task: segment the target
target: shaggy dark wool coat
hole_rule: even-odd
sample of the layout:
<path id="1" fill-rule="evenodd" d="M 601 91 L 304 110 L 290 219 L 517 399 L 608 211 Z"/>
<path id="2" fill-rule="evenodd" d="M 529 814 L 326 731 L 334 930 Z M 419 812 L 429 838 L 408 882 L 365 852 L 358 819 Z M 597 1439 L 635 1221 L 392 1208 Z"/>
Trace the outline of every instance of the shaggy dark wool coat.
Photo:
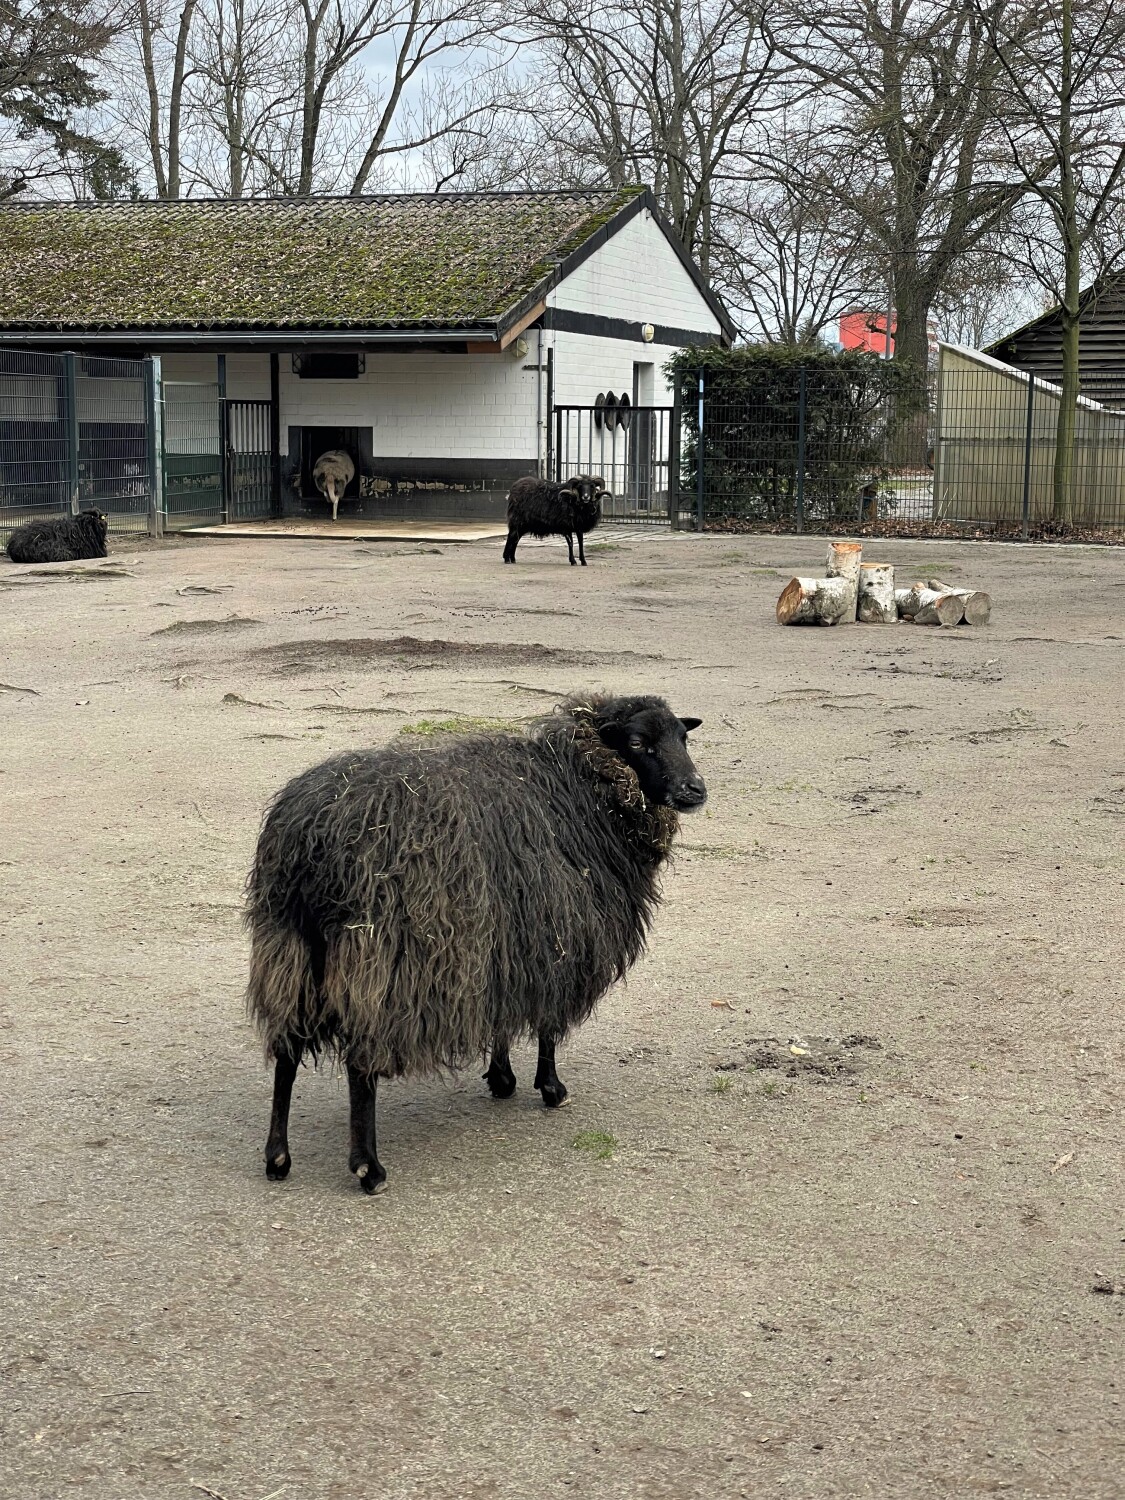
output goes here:
<path id="1" fill-rule="evenodd" d="M 10 536 L 6 550 L 10 559 L 17 563 L 45 563 L 106 557 L 107 520 L 105 516 L 95 510 L 86 510 L 78 515 L 31 521 L 15 529 Z"/>
<path id="2" fill-rule="evenodd" d="M 601 741 L 597 727 L 602 698 L 569 704 L 526 737 L 488 734 L 432 748 L 399 748 L 341 754 L 292 780 L 267 811 L 248 888 L 248 925 L 253 938 L 248 1007 L 271 1057 L 296 1038 L 313 1051 L 344 1052 L 365 1071 L 390 1076 L 458 1068 L 481 1056 L 495 1039 L 545 1032 L 560 1037 L 587 1017 L 599 998 L 639 958 L 658 898 L 658 873 L 679 823 L 673 809 L 647 804 L 634 771 Z"/>
<path id="3" fill-rule="evenodd" d="M 533 477 L 517 479 L 509 492 L 507 507 L 509 532 L 504 551 L 505 561 L 515 561 L 516 546 L 523 536 L 529 534 L 537 538 L 558 535 L 567 536 L 569 548 L 571 538 L 577 534 L 582 550 L 582 538 L 599 524 L 601 517 L 601 501 L 606 492 L 602 476 L 579 474 L 563 484 Z"/>

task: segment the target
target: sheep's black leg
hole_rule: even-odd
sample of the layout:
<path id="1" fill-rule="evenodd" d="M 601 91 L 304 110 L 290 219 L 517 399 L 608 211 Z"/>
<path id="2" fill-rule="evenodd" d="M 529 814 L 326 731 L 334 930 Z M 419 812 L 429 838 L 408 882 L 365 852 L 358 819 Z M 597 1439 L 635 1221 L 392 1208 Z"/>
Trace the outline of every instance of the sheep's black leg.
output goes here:
<path id="1" fill-rule="evenodd" d="M 275 1069 L 272 1114 L 265 1153 L 266 1173 L 271 1180 L 282 1180 L 288 1175 L 291 1165 L 287 1134 L 288 1119 L 293 1085 L 300 1060 L 301 1048 L 295 1043 L 291 1049 L 278 1052 Z"/>
<path id="2" fill-rule="evenodd" d="M 508 1043 L 506 1039 L 496 1038 L 493 1044 L 488 1070 L 483 1076 L 493 1097 L 497 1099 L 507 1099 L 515 1092 L 517 1081 L 510 1063 Z"/>
<path id="3" fill-rule="evenodd" d="M 555 1037 L 548 1033 L 539 1033 L 538 1065 L 533 1087 L 540 1090 L 544 1105 L 548 1108 L 556 1108 L 564 1104 L 567 1098 L 567 1089 L 558 1077 L 555 1068 Z"/>
<path id="4" fill-rule="evenodd" d="M 350 1103 L 350 1145 L 349 1168 L 359 1179 L 363 1191 L 368 1194 L 377 1194 L 385 1189 L 386 1174 L 376 1155 L 376 1097 L 378 1074 L 366 1074 L 349 1061 L 347 1067 Z"/>
<path id="5" fill-rule="evenodd" d="M 584 544 L 583 535 L 580 531 L 578 534 L 578 546 L 580 562 L 583 567 L 587 566 L 587 561 L 584 552 Z"/>
<path id="6" fill-rule="evenodd" d="M 565 533 L 565 536 L 568 548 L 569 561 L 572 566 L 577 565 L 574 554 L 573 543 L 573 535 L 570 533 Z"/>
<path id="7" fill-rule="evenodd" d="M 516 559 L 516 549 L 520 538 L 520 534 L 513 526 L 509 531 L 503 555 L 503 559 L 505 563 L 514 563 Z"/>

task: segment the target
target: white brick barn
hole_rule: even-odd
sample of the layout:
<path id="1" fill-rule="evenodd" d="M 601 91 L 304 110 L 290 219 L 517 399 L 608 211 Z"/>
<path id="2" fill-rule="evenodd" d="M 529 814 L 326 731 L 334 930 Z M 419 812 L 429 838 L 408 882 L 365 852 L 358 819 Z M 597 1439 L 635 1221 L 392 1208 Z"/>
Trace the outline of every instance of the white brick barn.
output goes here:
<path id="1" fill-rule="evenodd" d="M 312 486 L 311 468 L 325 449 L 345 448 L 357 469 L 340 509 L 340 519 L 427 516 L 498 517 L 514 477 L 593 465 L 610 467 L 612 488 L 657 510 L 662 488 L 666 507 L 669 416 L 664 362 L 681 347 L 731 342 L 731 321 L 643 188 L 617 191 L 411 195 L 340 199 L 20 204 L 0 207 L 0 345 L 122 360 L 160 356 L 165 464 L 169 488 L 212 450 L 245 455 L 247 463 L 221 464 L 224 488 L 261 459 L 257 509 L 222 497 L 221 516 L 331 514 Z M 197 415 L 227 408 L 214 430 Z"/>

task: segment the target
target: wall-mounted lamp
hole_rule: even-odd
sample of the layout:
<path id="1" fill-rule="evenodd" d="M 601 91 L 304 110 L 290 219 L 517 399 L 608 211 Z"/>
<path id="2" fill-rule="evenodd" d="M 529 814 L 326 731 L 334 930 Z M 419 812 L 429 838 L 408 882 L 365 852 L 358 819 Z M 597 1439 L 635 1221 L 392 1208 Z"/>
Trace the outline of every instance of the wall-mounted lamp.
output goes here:
<path id="1" fill-rule="evenodd" d="M 521 359 L 525 357 L 529 351 L 529 343 L 524 337 L 520 336 L 515 339 L 510 347 L 511 352 L 514 358 Z"/>
<path id="2" fill-rule="evenodd" d="M 641 332 L 642 340 L 647 343 L 651 343 L 654 339 L 655 335 L 655 326 L 649 323 L 642 324 Z"/>

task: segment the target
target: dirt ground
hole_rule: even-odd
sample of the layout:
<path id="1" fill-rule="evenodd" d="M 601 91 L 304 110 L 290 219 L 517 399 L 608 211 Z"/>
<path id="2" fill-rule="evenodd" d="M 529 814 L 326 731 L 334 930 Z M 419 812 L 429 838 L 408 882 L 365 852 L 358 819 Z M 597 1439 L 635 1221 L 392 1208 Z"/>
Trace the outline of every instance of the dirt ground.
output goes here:
<path id="1" fill-rule="evenodd" d="M 992 624 L 948 633 L 909 626 L 779 630 L 772 605 L 789 575 L 820 572 L 822 540 L 620 535 L 574 570 L 560 545 L 523 544 L 518 567 L 502 567 L 497 543 L 462 546 L 183 540 L 158 547 L 120 539 L 109 562 L 40 571 L 0 566 L 0 1077 L 0 1493 L 15 1500 L 193 1500 L 764 1497 L 1122 1496 L 1125 1272 L 1122 1027 L 1125 891 L 1125 551 L 881 542 L 870 557 L 992 591 Z M 393 1083 L 380 1092 L 380 1147 L 390 1191 L 367 1200 L 347 1171 L 347 1091 L 333 1075 L 302 1072 L 294 1104 L 291 1178 L 271 1185 L 262 1172 L 270 1083 L 241 1006 L 247 958 L 239 901 L 264 801 L 289 775 L 333 751 L 469 715 L 517 722 L 589 687 L 658 691 L 705 724 L 692 738 L 710 805 L 685 824 L 649 955 L 559 1054 L 573 1107 L 544 1112 L 526 1047 L 515 1054 L 518 1095 L 497 1104 L 478 1077 Z"/>

